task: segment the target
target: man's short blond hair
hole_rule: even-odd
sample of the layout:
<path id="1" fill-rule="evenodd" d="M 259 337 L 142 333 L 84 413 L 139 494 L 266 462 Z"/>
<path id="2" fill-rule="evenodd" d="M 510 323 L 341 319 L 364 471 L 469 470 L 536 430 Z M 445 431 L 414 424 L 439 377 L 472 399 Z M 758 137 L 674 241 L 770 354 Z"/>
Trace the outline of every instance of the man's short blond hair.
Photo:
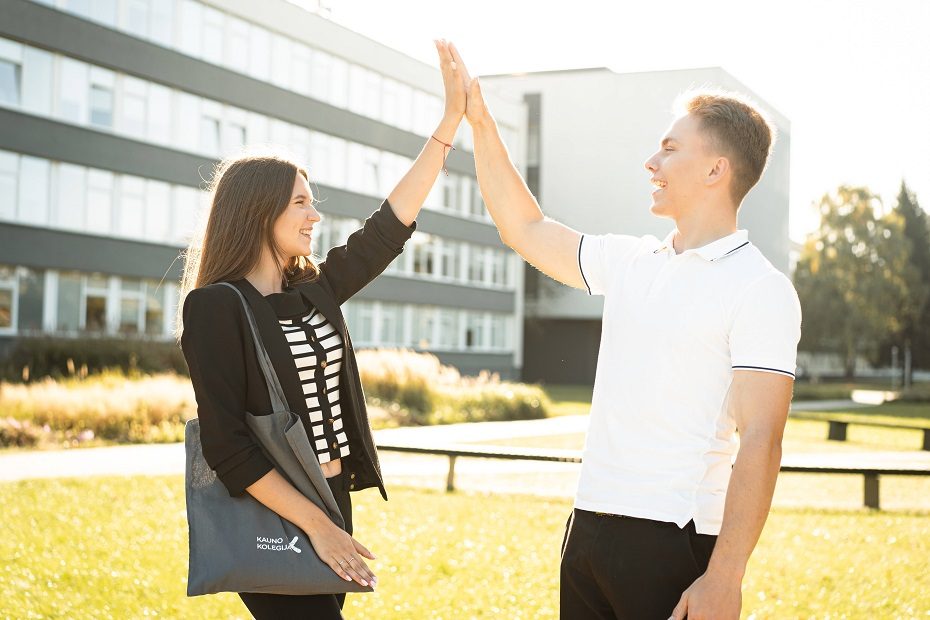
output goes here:
<path id="1" fill-rule="evenodd" d="M 702 89 L 684 92 L 676 101 L 676 111 L 680 114 L 692 114 L 700 120 L 700 129 L 708 141 L 708 146 L 728 159 L 732 167 L 731 195 L 738 207 L 752 187 L 759 181 L 765 169 L 777 134 L 775 125 L 759 107 L 747 97 L 739 93 L 710 89 Z"/>

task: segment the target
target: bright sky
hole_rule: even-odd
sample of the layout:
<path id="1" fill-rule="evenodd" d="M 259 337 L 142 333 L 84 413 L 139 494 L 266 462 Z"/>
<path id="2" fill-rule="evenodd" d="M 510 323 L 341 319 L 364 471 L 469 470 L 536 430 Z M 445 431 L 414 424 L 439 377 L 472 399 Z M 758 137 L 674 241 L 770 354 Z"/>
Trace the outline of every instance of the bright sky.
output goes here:
<path id="1" fill-rule="evenodd" d="M 619 72 L 721 66 L 791 120 L 790 234 L 797 241 L 819 224 L 811 203 L 841 183 L 866 185 L 883 198 L 887 209 L 893 207 L 902 177 L 915 192 L 925 210 L 930 210 L 930 0 L 783 0 L 777 3 L 742 0 L 640 2 L 508 0 L 328 0 L 333 20 L 425 62 L 436 62 L 432 38 L 443 37 L 455 41 L 473 75 L 603 66 Z"/>

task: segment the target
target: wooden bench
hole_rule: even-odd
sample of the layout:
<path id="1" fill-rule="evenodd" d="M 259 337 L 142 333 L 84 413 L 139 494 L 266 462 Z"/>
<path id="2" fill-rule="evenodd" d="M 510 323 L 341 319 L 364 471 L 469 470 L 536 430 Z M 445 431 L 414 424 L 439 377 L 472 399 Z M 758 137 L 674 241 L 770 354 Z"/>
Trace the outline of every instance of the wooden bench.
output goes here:
<path id="1" fill-rule="evenodd" d="M 863 420 L 838 419 L 825 417 L 820 417 L 813 415 L 804 415 L 792 414 L 789 419 L 809 420 L 827 422 L 828 424 L 828 432 L 827 439 L 834 441 L 847 441 L 847 432 L 849 424 L 864 426 L 898 429 L 921 431 L 923 435 L 922 451 L 930 451 L 930 427 Z"/>
<path id="2" fill-rule="evenodd" d="M 828 459 L 807 458 L 802 454 L 784 459 L 779 471 L 793 473 L 864 475 L 864 506 L 874 509 L 880 509 L 879 476 L 930 476 L 930 461 L 913 463 L 903 467 L 893 464 L 870 464 L 863 466 L 856 464 L 856 454 L 833 455 Z M 396 444 L 382 443 L 377 446 L 378 450 L 414 454 L 445 456 L 449 459 L 446 486 L 448 493 L 455 490 L 454 480 L 456 459 L 460 457 L 570 463 L 582 463 L 581 452 L 577 450 L 567 450 L 481 445 L 453 444 L 426 446 L 410 444 Z"/>

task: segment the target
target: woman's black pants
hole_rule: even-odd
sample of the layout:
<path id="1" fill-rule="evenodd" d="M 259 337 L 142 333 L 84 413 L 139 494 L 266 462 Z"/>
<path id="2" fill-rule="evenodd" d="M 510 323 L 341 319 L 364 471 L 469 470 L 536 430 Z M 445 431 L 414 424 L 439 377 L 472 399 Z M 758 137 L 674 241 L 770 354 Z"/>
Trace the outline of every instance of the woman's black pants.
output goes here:
<path id="1" fill-rule="evenodd" d="M 564 620 L 667 620 L 686 589 L 705 572 L 716 541 L 716 536 L 696 533 L 693 520 L 681 529 L 674 523 L 598 513 L 575 509 L 566 527 L 560 574 L 560 616 Z"/>
<path id="2" fill-rule="evenodd" d="M 311 595 L 284 595 L 257 593 L 238 593 L 240 597 L 254 618 L 258 620 L 289 620 L 294 619 L 333 620 L 342 619 L 341 609 L 345 600 L 345 594 Z M 346 523 L 346 529 L 349 534 L 353 532 L 351 501 L 342 473 L 327 480 Z"/>

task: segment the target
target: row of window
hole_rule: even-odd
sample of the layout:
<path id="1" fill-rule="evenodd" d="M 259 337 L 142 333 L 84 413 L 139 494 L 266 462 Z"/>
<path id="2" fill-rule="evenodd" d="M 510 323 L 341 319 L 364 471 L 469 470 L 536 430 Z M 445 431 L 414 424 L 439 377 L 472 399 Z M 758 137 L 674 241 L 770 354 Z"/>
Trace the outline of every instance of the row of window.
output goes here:
<path id="1" fill-rule="evenodd" d="M 345 318 L 354 344 L 359 347 L 405 347 L 436 351 L 467 351 L 506 352 L 514 350 L 514 316 L 506 314 L 460 310 L 441 307 L 359 300 L 346 302 L 343 307 Z"/>
<path id="2" fill-rule="evenodd" d="M 207 205 L 207 196 L 194 188 L 24 155 L 0 150 L 0 219 L 31 225 L 159 243 L 187 244 Z M 492 287 L 515 288 L 515 255 L 502 249 L 471 244 L 424 233 L 416 232 L 404 253 L 392 263 L 389 272 L 398 275 L 445 280 Z M 349 235 L 361 226 L 361 221 L 325 214 L 314 240 L 314 252 L 321 256 L 331 247 L 344 244 Z"/>
<path id="3" fill-rule="evenodd" d="M 93 168 L 49 160 L 0 150 L 0 219 L 26 224 L 108 236 L 130 238 L 149 242 L 187 245 L 205 202 L 200 191 L 194 188 Z"/>
<path id="4" fill-rule="evenodd" d="M 164 337 L 172 333 L 177 286 L 173 282 L 112 276 L 96 273 L 32 269 L 21 266 L 0 265 L 0 335 L 49 332 L 66 333 L 86 332 Z"/>
<path id="5" fill-rule="evenodd" d="M 19 108 L 28 112 L 124 135 L 130 138 L 216 157 L 240 151 L 244 145 L 269 143 L 285 147 L 300 162 L 310 162 L 309 171 L 314 182 L 359 193 L 377 196 L 387 196 L 413 163 L 409 158 L 224 104 L 7 40 L 0 38 L 0 104 Z M 488 219 L 475 178 L 452 174 L 439 177 L 426 201 L 427 207 L 469 217 Z"/>
<path id="6" fill-rule="evenodd" d="M 39 333 L 94 333 L 134 335 L 165 338 L 172 335 L 177 301 L 177 288 L 174 282 L 131 278 L 95 273 L 33 269 L 21 266 L 0 265 L 0 335 Z M 515 338 L 514 315 L 375 301 L 351 300 L 343 306 L 348 327 L 357 347 L 411 347 L 429 350 L 454 351 L 513 351 Z"/>
<path id="7" fill-rule="evenodd" d="M 285 36 L 195 0 L 37 0 L 49 5 L 203 60 L 298 93 L 424 136 L 429 136 L 441 116 L 443 105 L 441 98 L 333 55 L 323 50 L 306 45 L 303 41 Z M 470 149 L 471 132 L 461 131 L 458 143 Z"/>
<path id="8" fill-rule="evenodd" d="M 404 252 L 391 263 L 384 273 L 456 283 L 514 290 L 519 267 L 517 256 L 509 250 L 459 241 L 416 231 L 406 245 Z M 363 224 L 358 220 L 336 216 L 324 216 L 323 220 L 314 228 L 313 252 L 322 257 L 329 248 L 344 244 L 350 234 Z"/>

